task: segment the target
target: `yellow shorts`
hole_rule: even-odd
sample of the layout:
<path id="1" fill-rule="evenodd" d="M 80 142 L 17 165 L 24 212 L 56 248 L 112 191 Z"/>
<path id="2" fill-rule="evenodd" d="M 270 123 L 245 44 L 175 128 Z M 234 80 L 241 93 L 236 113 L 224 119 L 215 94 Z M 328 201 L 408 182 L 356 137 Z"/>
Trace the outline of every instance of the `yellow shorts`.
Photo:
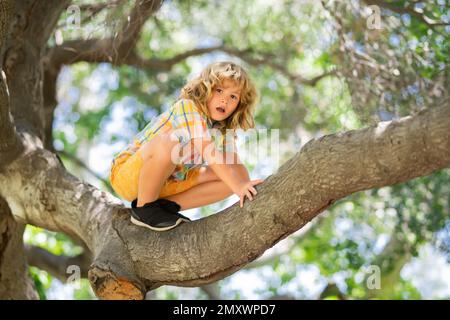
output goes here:
<path id="1" fill-rule="evenodd" d="M 116 158 L 109 177 L 111 185 L 115 192 L 122 198 L 130 202 L 138 198 L 138 190 L 139 174 L 143 163 L 143 159 L 141 154 L 141 150 L 138 150 L 132 155 L 126 153 Z M 199 167 L 188 170 L 186 180 L 178 181 L 170 178 L 165 181 L 160 193 L 159 198 L 168 197 L 168 196 L 182 192 L 198 184 Z"/>

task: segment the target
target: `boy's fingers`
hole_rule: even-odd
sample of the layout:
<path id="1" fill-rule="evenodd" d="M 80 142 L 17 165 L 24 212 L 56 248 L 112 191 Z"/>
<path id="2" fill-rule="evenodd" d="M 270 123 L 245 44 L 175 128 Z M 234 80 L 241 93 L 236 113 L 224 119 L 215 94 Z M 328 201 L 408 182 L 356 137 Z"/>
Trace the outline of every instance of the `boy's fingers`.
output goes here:
<path id="1" fill-rule="evenodd" d="M 243 200 L 244 202 L 243 197 L 242 195 L 240 198 L 240 206 L 242 209 L 243 205 Z"/>
<path id="2" fill-rule="evenodd" d="M 253 187 L 251 187 L 251 191 L 256 195 L 257 193 L 256 189 Z"/>
<path id="3" fill-rule="evenodd" d="M 251 202 L 253 199 L 251 192 L 247 190 L 246 194 L 247 196 L 250 200 Z"/>
<path id="4" fill-rule="evenodd" d="M 254 185 L 262 183 L 264 180 L 260 179 L 255 180 L 251 181 L 252 185 Z"/>

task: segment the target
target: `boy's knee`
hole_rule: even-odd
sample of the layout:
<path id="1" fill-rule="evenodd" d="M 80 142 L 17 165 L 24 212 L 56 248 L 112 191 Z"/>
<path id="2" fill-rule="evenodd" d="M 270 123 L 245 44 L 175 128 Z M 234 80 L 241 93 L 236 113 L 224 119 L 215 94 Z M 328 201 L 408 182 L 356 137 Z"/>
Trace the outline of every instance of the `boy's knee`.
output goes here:
<path id="1" fill-rule="evenodd" d="M 175 146 L 179 143 L 178 141 L 173 139 L 169 134 L 161 134 L 152 138 L 152 140 L 143 145 L 141 148 L 144 161 L 150 158 L 156 156 L 159 158 L 170 159 L 173 148 Z"/>
<path id="2" fill-rule="evenodd" d="M 221 180 L 210 166 L 206 166 L 205 168 L 205 172 L 206 180 L 209 181 L 219 181 Z"/>

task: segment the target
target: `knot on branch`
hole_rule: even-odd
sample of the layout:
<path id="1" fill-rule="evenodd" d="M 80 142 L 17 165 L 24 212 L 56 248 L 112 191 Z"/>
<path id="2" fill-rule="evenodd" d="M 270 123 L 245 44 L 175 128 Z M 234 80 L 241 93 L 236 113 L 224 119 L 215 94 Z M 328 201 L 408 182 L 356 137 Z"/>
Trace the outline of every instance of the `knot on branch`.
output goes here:
<path id="1" fill-rule="evenodd" d="M 94 291 L 97 297 L 104 300 L 144 300 L 146 291 L 140 285 L 124 277 L 118 276 L 111 271 L 102 269 L 96 266 L 90 268 L 88 275 L 89 280 Z"/>

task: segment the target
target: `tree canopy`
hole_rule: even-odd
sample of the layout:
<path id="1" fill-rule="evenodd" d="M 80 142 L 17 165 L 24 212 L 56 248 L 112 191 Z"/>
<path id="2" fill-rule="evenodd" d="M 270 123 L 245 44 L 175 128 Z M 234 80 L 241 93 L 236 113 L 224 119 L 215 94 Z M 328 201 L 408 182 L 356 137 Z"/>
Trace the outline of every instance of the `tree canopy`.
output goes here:
<path id="1" fill-rule="evenodd" d="M 17 277 L 8 272 L 13 264 L 23 265 L 22 284 L 12 287 L 0 280 L 0 297 L 55 299 L 69 289 L 68 298 L 144 298 L 183 298 L 401 299 L 449 298 L 450 159 L 449 52 L 450 14 L 448 1 L 333 0 L 329 1 L 273 0 L 225 1 L 162 1 L 82 0 L 48 1 L 33 5 L 31 1 L 4 1 L 0 11 L 3 78 L 0 99 L 0 234 L 8 234 L 0 248 L 0 279 Z M 126 203 L 118 200 L 108 181 L 111 160 L 141 128 L 177 100 L 181 87 L 208 62 L 232 59 L 247 68 L 261 95 L 255 116 L 258 129 L 279 129 L 280 165 L 247 155 L 245 163 L 253 178 L 266 177 L 253 203 L 247 203 L 242 214 L 233 198 L 190 212 L 192 218 L 207 218 L 164 234 L 147 233 L 129 224 Z M 6 263 L 10 248 L 21 248 L 23 260 Z M 426 273 L 428 261 L 436 261 L 437 278 Z M 78 266 L 83 281 L 64 286 L 60 284 L 72 281 L 77 270 L 70 267 Z M 196 250 L 182 249 L 180 239 Z M 241 135 L 238 147 L 244 149 L 245 139 Z M 247 286 L 240 285 L 242 277 L 250 279 Z"/>

